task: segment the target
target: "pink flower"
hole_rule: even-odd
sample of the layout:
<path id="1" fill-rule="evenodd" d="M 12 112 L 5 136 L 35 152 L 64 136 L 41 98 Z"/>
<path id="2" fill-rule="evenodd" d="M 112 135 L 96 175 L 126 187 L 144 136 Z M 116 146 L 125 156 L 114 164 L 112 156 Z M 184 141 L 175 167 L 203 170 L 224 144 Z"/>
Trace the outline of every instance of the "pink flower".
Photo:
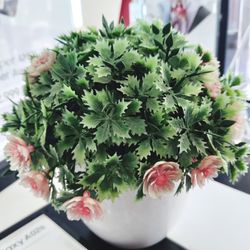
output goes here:
<path id="1" fill-rule="evenodd" d="M 234 122 L 236 123 L 232 125 L 231 129 L 232 137 L 232 141 L 235 143 L 239 143 L 243 140 L 246 128 L 246 121 L 247 123 L 244 112 L 241 111 L 241 112 L 236 115 L 232 120 L 236 121 Z"/>
<path id="2" fill-rule="evenodd" d="M 206 64 L 211 66 L 218 70 L 220 66 L 220 64 L 218 60 L 217 61 L 216 57 L 213 57 L 210 61 L 206 63 Z"/>
<path id="3" fill-rule="evenodd" d="M 143 193 L 148 195 L 153 198 L 158 198 L 164 193 L 168 191 L 172 191 L 174 188 L 174 181 L 176 181 L 180 180 L 182 173 L 180 169 L 178 164 L 173 162 L 160 161 L 156 163 L 153 166 L 145 172 L 143 180 Z"/>
<path id="4" fill-rule="evenodd" d="M 80 220 L 81 218 L 89 220 L 94 219 L 98 219 L 102 217 L 103 213 L 101 206 L 101 205 L 97 200 L 93 199 L 90 197 L 90 193 L 88 191 L 84 191 L 83 196 L 78 196 L 71 199 L 72 200 L 67 201 L 62 205 L 62 209 L 66 211 L 68 219 L 71 220 Z"/>
<path id="5" fill-rule="evenodd" d="M 31 156 L 30 154 L 34 151 L 34 147 L 32 145 L 28 145 L 25 141 L 20 138 L 13 136 L 9 136 L 7 137 L 9 141 L 7 144 L 4 149 L 5 155 L 9 160 L 10 162 L 10 169 L 13 171 L 18 170 L 22 170 L 30 166 L 31 162 Z"/>
<path id="6" fill-rule="evenodd" d="M 231 120 L 235 121 L 235 123 L 231 126 L 230 131 L 232 138 L 232 142 L 234 143 L 238 143 L 242 141 L 244 137 L 244 135 L 246 131 L 247 120 L 246 117 L 246 108 L 243 102 L 239 101 L 235 101 L 230 107 L 230 109 L 232 113 L 232 117 L 228 118 Z"/>
<path id="7" fill-rule="evenodd" d="M 214 57 L 209 61 L 204 63 L 204 71 L 206 71 L 209 73 L 205 73 L 201 75 L 201 79 L 204 84 L 204 86 L 207 90 L 209 95 L 214 99 L 219 95 L 220 95 L 221 91 L 220 77 L 219 68 L 219 63 L 215 57 Z"/>
<path id="8" fill-rule="evenodd" d="M 212 155 L 204 158 L 201 162 L 198 168 L 193 169 L 191 173 L 191 180 L 194 187 L 197 183 L 199 187 L 201 187 L 205 184 L 205 180 L 214 178 L 218 176 L 218 170 L 220 167 L 222 163 L 222 161 L 218 156 Z"/>
<path id="9" fill-rule="evenodd" d="M 204 87 L 207 89 L 208 93 L 209 94 L 211 98 L 216 99 L 219 94 L 220 96 L 221 90 L 221 85 L 219 81 L 218 82 L 210 83 L 204 83 Z"/>
<path id="10" fill-rule="evenodd" d="M 50 192 L 49 182 L 44 173 L 37 171 L 31 171 L 21 175 L 21 184 L 26 187 L 30 188 L 34 193 L 36 196 L 41 197 L 48 200 Z"/>
<path id="11" fill-rule="evenodd" d="M 56 53 L 52 51 L 46 50 L 39 56 L 37 56 L 32 59 L 31 65 L 27 70 L 29 81 L 31 83 L 33 83 L 36 77 L 40 76 L 41 74 L 42 73 L 50 70 L 56 59 Z"/>

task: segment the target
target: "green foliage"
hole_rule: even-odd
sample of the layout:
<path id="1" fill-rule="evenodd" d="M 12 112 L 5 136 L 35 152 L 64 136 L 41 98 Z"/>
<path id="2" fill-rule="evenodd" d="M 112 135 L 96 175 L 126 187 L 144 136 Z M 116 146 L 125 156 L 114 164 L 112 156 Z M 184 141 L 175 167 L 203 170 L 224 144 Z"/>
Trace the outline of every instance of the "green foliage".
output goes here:
<path id="1" fill-rule="evenodd" d="M 248 171 L 245 159 L 248 153 L 248 148 L 244 143 L 234 144 L 231 139 L 232 127 L 241 108 L 244 100 L 242 93 L 234 88 L 240 85 L 241 78 L 229 75 L 217 80 L 221 85 L 221 92 L 215 99 L 208 95 L 204 81 L 218 75 L 215 59 L 211 54 L 199 46 L 190 45 L 182 35 L 171 28 L 170 23 L 164 26 L 158 21 L 150 24 L 140 20 L 134 27 L 127 28 L 121 23 L 116 26 L 109 24 L 103 17 L 103 28 L 99 30 L 93 28 L 87 31 L 75 32 L 61 36 L 57 39 L 60 44 L 52 50 L 56 53 L 56 60 L 51 68 L 43 72 L 31 83 L 26 71 L 25 99 L 14 105 L 12 112 L 3 116 L 5 122 L 2 127 L 2 131 L 18 136 L 35 147 L 35 151 L 31 154 L 33 170 L 47 171 L 52 190 L 53 205 L 58 206 L 75 194 L 80 195 L 88 188 L 98 199 L 114 199 L 122 192 L 131 188 L 138 188 L 137 199 L 143 198 L 142 182 L 145 171 L 157 161 L 174 161 L 179 164 L 183 174 L 177 193 L 185 187 L 188 191 L 192 185 L 190 174 L 192 169 L 198 166 L 200 161 L 208 155 L 219 155 L 225 162 L 221 170 L 228 174 L 234 183 L 240 175 Z M 56 174 L 65 190 L 59 194 L 54 185 Z M 83 168 L 81 172 L 74 171 L 77 164 Z M 195 157 L 197 163 L 192 162 Z"/>
<path id="2" fill-rule="evenodd" d="M 94 189 L 97 188 L 98 192 L 98 198 L 101 200 L 109 198 L 113 199 L 117 197 L 120 193 L 124 191 L 130 186 L 135 186 L 135 179 L 134 172 L 137 166 L 137 157 L 132 153 L 128 153 L 121 156 L 115 154 L 106 158 L 106 160 L 102 162 L 92 162 L 89 164 L 88 175 L 84 177 L 81 181 L 82 184 Z"/>

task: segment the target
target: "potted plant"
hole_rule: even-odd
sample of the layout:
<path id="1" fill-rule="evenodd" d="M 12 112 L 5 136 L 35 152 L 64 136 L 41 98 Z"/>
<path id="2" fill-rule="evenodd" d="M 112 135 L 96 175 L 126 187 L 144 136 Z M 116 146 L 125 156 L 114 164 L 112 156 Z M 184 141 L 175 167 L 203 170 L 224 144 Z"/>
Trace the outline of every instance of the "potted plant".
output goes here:
<path id="1" fill-rule="evenodd" d="M 183 188 L 187 191 L 194 186 L 203 186 L 207 180 L 214 178 L 221 172 L 228 174 L 233 183 L 248 170 L 244 158 L 247 153 L 247 146 L 241 140 L 244 123 L 244 97 L 237 87 L 240 83 L 240 78 L 230 75 L 219 77 L 219 64 L 214 56 L 200 46 L 189 44 L 183 35 L 172 29 L 170 24 L 163 26 L 159 21 L 152 24 L 141 21 L 132 27 L 126 28 L 122 22 L 116 26 L 109 24 L 103 18 L 103 28 L 99 30 L 92 28 L 87 31 L 74 32 L 58 37 L 59 45 L 51 50 L 46 50 L 40 55 L 32 55 L 31 64 L 25 71 L 25 97 L 18 104 L 14 104 L 12 112 L 4 115 L 5 122 L 2 128 L 9 140 L 5 148 L 5 154 L 10 163 L 10 170 L 17 171 L 22 183 L 30 188 L 37 194 L 49 200 L 56 209 L 66 211 L 69 219 L 82 219 L 97 235 L 114 244 L 124 247 L 143 247 L 151 245 L 165 237 L 166 231 L 178 218 L 178 212 L 183 206 Z"/>

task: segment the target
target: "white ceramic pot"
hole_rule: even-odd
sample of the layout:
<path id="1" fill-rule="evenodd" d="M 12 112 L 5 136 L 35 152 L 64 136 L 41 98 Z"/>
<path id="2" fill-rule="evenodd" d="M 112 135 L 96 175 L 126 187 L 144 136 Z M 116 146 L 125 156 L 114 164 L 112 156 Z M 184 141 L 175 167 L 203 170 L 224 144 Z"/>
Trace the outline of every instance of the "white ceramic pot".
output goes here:
<path id="1" fill-rule="evenodd" d="M 177 223 L 184 208 L 187 194 L 183 193 L 176 196 L 173 194 L 168 194 L 160 199 L 154 199 L 147 197 L 140 201 L 135 201 L 135 192 L 130 191 L 122 194 L 120 197 L 113 202 L 109 200 L 104 201 L 102 205 L 104 212 L 104 216 L 101 220 L 83 221 L 91 231 L 104 240 L 112 244 L 122 248 L 144 248 L 155 244 L 165 238 L 169 230 L 171 230 Z"/>

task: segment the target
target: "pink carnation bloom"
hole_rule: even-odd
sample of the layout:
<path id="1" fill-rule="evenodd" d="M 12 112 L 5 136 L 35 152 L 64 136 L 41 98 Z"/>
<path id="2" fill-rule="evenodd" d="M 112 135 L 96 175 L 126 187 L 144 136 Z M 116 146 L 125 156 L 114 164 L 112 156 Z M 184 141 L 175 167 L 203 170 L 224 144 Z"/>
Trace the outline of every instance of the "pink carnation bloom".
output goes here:
<path id="1" fill-rule="evenodd" d="M 41 75 L 41 73 L 45 72 L 50 70 L 52 66 L 55 62 L 56 58 L 56 53 L 52 51 L 46 50 L 41 54 L 42 55 L 33 58 L 31 64 L 31 65 L 27 70 L 29 81 L 30 83 L 34 82 L 35 78 Z"/>
<path id="2" fill-rule="evenodd" d="M 103 213 L 101 206 L 101 204 L 96 200 L 90 197 L 90 193 L 86 191 L 85 191 L 82 196 L 78 196 L 71 199 L 72 200 L 67 201 L 62 205 L 62 209 L 66 211 L 68 219 L 71 220 L 80 220 L 81 218 L 89 220 L 94 219 L 98 219 L 102 217 Z"/>
<path id="3" fill-rule="evenodd" d="M 5 155 L 9 160 L 10 162 L 10 169 L 13 171 L 19 170 L 23 170 L 31 165 L 31 156 L 30 154 L 34 151 L 34 147 L 32 145 L 28 145 L 25 141 L 20 138 L 13 136 L 9 136 L 7 137 L 9 141 L 5 147 L 4 149 Z"/>
<path id="4" fill-rule="evenodd" d="M 217 98 L 218 95 L 220 95 L 221 91 L 220 77 L 219 68 L 219 63 L 216 58 L 212 58 L 210 61 L 205 63 L 206 70 L 210 71 L 209 72 L 201 75 L 201 78 L 204 83 L 204 87 L 207 89 L 208 93 L 213 99 Z"/>
<path id="5" fill-rule="evenodd" d="M 231 129 L 232 139 L 233 143 L 239 143 L 243 140 L 246 128 L 246 120 L 245 115 L 243 111 L 242 111 L 236 115 L 232 120 L 236 121 L 234 122 L 236 123 L 232 125 Z"/>
<path id="6" fill-rule="evenodd" d="M 219 61 L 214 57 L 210 60 L 210 61 L 206 63 L 206 64 L 211 66 L 215 68 L 217 71 L 219 69 L 220 65 Z"/>
<path id="7" fill-rule="evenodd" d="M 220 96 L 221 90 L 221 85 L 219 81 L 218 82 L 212 83 L 204 83 L 204 87 L 208 90 L 208 92 L 211 97 L 211 98 L 216 99 L 219 94 Z"/>
<path id="8" fill-rule="evenodd" d="M 172 191 L 174 188 L 174 181 L 176 181 L 180 180 L 182 173 L 180 169 L 178 164 L 173 162 L 160 161 L 156 163 L 151 167 L 151 168 L 146 171 L 144 176 L 143 183 L 143 193 L 148 195 L 153 198 L 158 198 L 164 193 L 168 191 Z"/>
<path id="9" fill-rule="evenodd" d="M 31 171 L 21 175 L 21 184 L 26 187 L 30 188 L 34 193 L 36 196 L 41 197 L 48 200 L 50 192 L 49 182 L 45 175 L 41 172 L 37 171 Z"/>
<path id="10" fill-rule="evenodd" d="M 205 180 L 214 178 L 218 176 L 218 170 L 220 167 L 222 163 L 222 161 L 218 156 L 212 155 L 204 158 L 201 162 L 198 168 L 193 169 L 191 173 L 191 180 L 194 187 L 197 183 L 199 187 L 201 187 L 205 184 Z"/>

